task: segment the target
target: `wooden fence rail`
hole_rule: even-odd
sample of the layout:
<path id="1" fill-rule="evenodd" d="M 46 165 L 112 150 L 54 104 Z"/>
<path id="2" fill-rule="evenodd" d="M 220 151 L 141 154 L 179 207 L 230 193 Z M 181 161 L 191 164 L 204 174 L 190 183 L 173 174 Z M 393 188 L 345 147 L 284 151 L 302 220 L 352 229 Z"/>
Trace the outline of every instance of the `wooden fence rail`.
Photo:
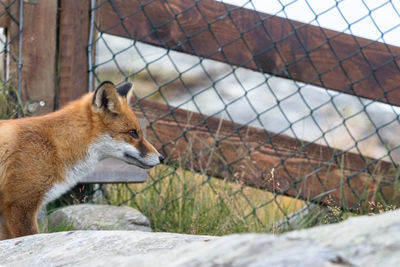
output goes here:
<path id="1" fill-rule="evenodd" d="M 291 79 L 396 105 L 400 106 L 400 48 L 307 24 L 210 0 L 195 1 L 179 0 L 132 1 L 112 0 L 100 6 L 98 11 L 100 31 L 203 57 L 212 59 Z"/>
<path id="2" fill-rule="evenodd" d="M 320 145 L 311 143 L 304 143 L 299 140 L 283 135 L 276 135 L 270 132 L 252 127 L 239 125 L 228 121 L 210 117 L 206 118 L 199 114 L 142 99 L 134 111 L 138 114 L 145 114 L 153 121 L 148 130 L 148 139 L 159 149 L 169 156 L 172 161 L 184 162 L 182 167 L 193 168 L 197 171 L 206 173 L 213 176 L 230 179 L 246 185 L 268 190 L 272 192 L 342 207 L 353 208 L 379 200 L 376 196 L 382 196 L 386 202 L 398 202 L 400 196 L 394 190 L 391 178 L 396 175 L 397 170 L 391 163 L 383 161 L 376 162 L 372 159 L 350 152 L 345 152 Z"/>

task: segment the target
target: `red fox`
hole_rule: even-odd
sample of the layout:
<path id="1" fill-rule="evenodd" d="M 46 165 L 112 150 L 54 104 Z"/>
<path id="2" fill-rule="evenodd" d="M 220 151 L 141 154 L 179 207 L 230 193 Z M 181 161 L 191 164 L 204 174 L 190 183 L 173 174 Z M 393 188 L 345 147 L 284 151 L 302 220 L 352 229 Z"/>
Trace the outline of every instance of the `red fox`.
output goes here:
<path id="1" fill-rule="evenodd" d="M 138 120 L 130 107 L 134 98 L 132 84 L 128 83 L 116 88 L 112 82 L 103 82 L 93 93 L 89 93 L 56 112 L 44 116 L 0 121 L 0 221 L 1 239 L 6 239 L 38 233 L 37 214 L 40 207 L 55 199 L 72 187 L 93 170 L 98 162 L 106 158 L 116 158 L 143 168 L 150 168 L 163 162 L 164 158 L 143 136 Z"/>

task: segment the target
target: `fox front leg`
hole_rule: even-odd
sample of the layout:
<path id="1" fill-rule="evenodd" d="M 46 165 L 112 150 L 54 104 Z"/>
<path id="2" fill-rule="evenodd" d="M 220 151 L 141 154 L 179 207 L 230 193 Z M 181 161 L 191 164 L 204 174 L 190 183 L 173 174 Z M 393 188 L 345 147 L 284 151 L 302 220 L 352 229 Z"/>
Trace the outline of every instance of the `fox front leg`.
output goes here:
<path id="1" fill-rule="evenodd" d="M 28 208 L 20 204 L 11 204 L 3 210 L 3 215 L 5 222 L 5 233 L 9 236 L 5 238 L 14 238 L 23 236 L 36 234 L 39 233 L 37 222 L 37 213 L 36 209 Z"/>
<path id="2" fill-rule="evenodd" d="M 2 215 L 1 214 L 0 212 L 0 240 L 3 240 L 11 238 L 11 233 L 10 233 L 6 224 L 6 222 Z"/>

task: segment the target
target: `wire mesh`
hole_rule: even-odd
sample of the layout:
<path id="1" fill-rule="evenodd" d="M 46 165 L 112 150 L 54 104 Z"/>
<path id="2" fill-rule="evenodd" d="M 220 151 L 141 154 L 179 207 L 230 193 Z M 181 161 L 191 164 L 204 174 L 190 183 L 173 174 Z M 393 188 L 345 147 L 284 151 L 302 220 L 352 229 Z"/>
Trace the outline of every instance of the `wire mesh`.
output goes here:
<path id="1" fill-rule="evenodd" d="M 388 68 L 397 75 L 400 70 L 397 64 L 400 26 L 399 2 L 390 1 L 274 1 L 234 1 L 225 2 L 164 0 L 132 1 L 134 8 L 127 10 L 118 0 L 96 1 L 91 11 L 98 19 L 93 20 L 94 37 L 89 44 L 90 49 L 95 49 L 95 62 L 90 70 L 97 84 L 105 79 L 117 82 L 134 81 L 138 99 L 135 109 L 149 121 L 149 134 L 168 158 L 168 165 L 149 171 L 147 183 L 140 185 L 105 185 L 101 187 L 109 203 L 134 205 L 151 217 L 157 229 L 199 233 L 218 233 L 248 231 L 279 231 L 283 226 L 300 227 L 340 220 L 349 212 L 378 212 L 396 207 L 398 199 L 397 182 L 398 178 L 399 142 L 396 134 L 399 130 L 399 104 L 390 97 L 398 93 L 398 87 L 386 88 L 380 72 Z M 348 41 L 356 44 L 357 50 L 341 54 L 334 40 L 345 33 Z M 383 64 L 379 64 L 367 53 L 377 45 L 391 56 Z M 302 37 L 307 25 L 315 25 L 323 39 L 316 43 Z M 356 55 L 368 64 L 368 74 L 357 73 L 356 66 L 347 66 Z M 266 26 L 277 18 L 282 18 L 281 39 L 276 39 L 272 30 Z M 248 36 L 274 40 L 256 51 Z M 294 53 L 291 59 L 281 53 L 297 49 L 304 51 L 301 57 Z M 108 23 L 101 20 L 103 12 L 111 12 L 115 19 Z M 371 98 L 365 94 L 371 81 L 377 85 Z M 322 47 L 328 47 L 329 55 L 312 56 Z M 342 79 L 347 81 L 341 90 L 332 85 Z M 248 61 L 231 56 L 251 53 Z M 331 82 L 324 79 L 333 70 L 337 76 Z M 288 40 L 297 44 L 296 48 L 281 46 Z M 297 67 L 304 59 L 309 63 L 305 70 Z M 230 30 L 224 33 L 223 22 L 231 26 Z M 208 219 L 206 228 L 198 229 L 204 220 Z M 181 32 L 180 38 L 176 38 L 171 29 Z M 141 20 L 147 23 L 135 26 L 133 22 Z M 265 57 L 270 53 L 278 54 L 276 58 Z M 156 14 L 154 6 L 164 9 Z M 161 104 L 153 107 L 148 101 Z M 302 217 L 295 222 L 290 218 L 297 217 Z"/>
<path id="2" fill-rule="evenodd" d="M 21 86 L 20 75 L 22 67 L 21 47 L 22 23 L 20 23 L 23 18 L 22 5 L 20 0 L 14 0 L 12 1 L 0 1 L 0 20 L 3 28 L 0 28 L 0 79 L 1 84 L 0 95 L 0 119 L 13 118 L 21 115 L 22 105 L 19 97 L 21 94 Z M 14 49 L 9 49 L 12 45 Z"/>

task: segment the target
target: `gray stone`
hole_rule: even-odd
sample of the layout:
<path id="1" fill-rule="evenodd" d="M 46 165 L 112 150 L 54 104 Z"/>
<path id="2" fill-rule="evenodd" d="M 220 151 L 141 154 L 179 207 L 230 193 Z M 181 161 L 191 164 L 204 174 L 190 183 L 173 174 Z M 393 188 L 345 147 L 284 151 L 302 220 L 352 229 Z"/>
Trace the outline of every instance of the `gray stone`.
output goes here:
<path id="1" fill-rule="evenodd" d="M 327 266 L 400 266 L 400 209 L 380 215 L 373 216 L 353 217 L 339 224 L 327 225 L 304 230 L 291 232 L 277 236 L 262 234 L 250 234 L 226 236 L 208 243 L 194 243 L 176 248 L 169 252 L 158 253 L 157 259 L 154 259 L 155 254 L 133 256 L 128 259 L 114 258 L 109 262 L 124 266 L 135 263 L 135 266 L 153 266 L 157 264 L 161 266 L 257 266 L 292 267 Z"/>
<path id="2" fill-rule="evenodd" d="M 168 251 L 179 245 L 187 244 L 191 242 L 198 241 L 202 242 L 214 239 L 213 237 L 203 236 L 183 235 L 167 233 L 156 233 L 137 231 L 82 231 L 62 232 L 47 234 L 41 234 L 8 240 L 0 241 L 0 265 L 16 267 L 21 266 L 83 266 L 111 266 L 106 262 L 116 257 L 128 258 L 134 255 L 146 254 L 151 252 Z"/>
<path id="3" fill-rule="evenodd" d="M 47 211 L 45 206 L 42 206 L 39 210 L 38 215 L 38 219 L 37 217 L 38 224 L 42 232 L 43 231 L 47 231 L 48 227 L 48 220 Z"/>
<path id="4" fill-rule="evenodd" d="M 294 229 L 299 228 L 303 225 L 305 225 L 305 222 L 309 220 L 314 216 L 318 214 L 328 213 L 327 208 L 320 205 L 315 204 L 311 203 L 311 204 L 305 206 L 281 219 L 274 225 L 275 229 L 275 231 L 279 232 L 281 230 L 290 229 Z"/>
<path id="5" fill-rule="evenodd" d="M 295 231 L 280 235 L 258 234 L 246 234 L 226 236 L 221 238 L 213 237 L 131 231 L 82 231 L 66 233 L 44 234 L 4 241 L 0 242 L 0 263 L 9 266 L 166 266 L 299 266 L 400 266 L 400 209 L 383 214 L 374 216 L 353 217 L 339 224 L 322 226 L 300 231 Z"/>
<path id="6" fill-rule="evenodd" d="M 48 229 L 57 229 L 62 226 L 76 230 L 130 230 L 151 231 L 149 220 L 141 213 L 132 207 L 123 206 L 99 205 L 89 204 L 79 204 L 65 207 L 55 211 L 48 216 Z"/>

